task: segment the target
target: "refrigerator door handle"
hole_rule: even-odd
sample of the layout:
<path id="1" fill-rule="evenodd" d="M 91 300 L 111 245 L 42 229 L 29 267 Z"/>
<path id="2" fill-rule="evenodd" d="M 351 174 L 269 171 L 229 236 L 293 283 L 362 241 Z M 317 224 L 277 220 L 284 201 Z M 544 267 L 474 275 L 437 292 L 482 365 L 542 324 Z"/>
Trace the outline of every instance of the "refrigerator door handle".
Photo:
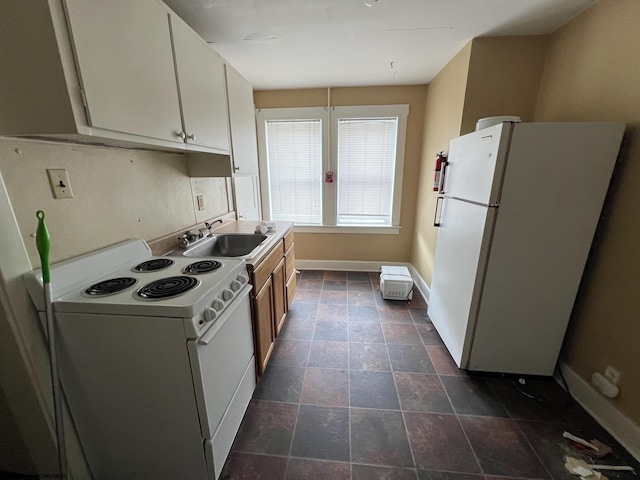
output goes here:
<path id="1" fill-rule="evenodd" d="M 444 194 L 445 179 L 449 164 L 450 163 L 446 160 L 445 159 L 442 163 L 441 169 L 442 169 L 440 178 L 440 182 L 438 190 L 439 195 L 440 194 Z"/>
<path id="2" fill-rule="evenodd" d="M 436 200 L 436 204 L 434 214 L 434 221 L 433 226 L 436 227 L 440 227 L 441 214 L 442 210 L 442 200 L 446 197 L 439 195 Z"/>

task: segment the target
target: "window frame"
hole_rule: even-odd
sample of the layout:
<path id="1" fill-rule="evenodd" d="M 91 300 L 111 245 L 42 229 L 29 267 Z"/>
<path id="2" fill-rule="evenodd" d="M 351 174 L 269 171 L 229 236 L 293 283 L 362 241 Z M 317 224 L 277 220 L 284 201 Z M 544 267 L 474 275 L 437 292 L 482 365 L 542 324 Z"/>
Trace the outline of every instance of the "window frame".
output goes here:
<path id="1" fill-rule="evenodd" d="M 361 225 L 337 225 L 337 205 L 338 199 L 337 178 L 331 183 L 326 183 L 322 177 L 322 226 L 295 224 L 295 231 L 303 233 L 362 233 L 399 234 L 403 175 L 404 171 L 407 119 L 409 112 L 409 105 L 405 104 L 384 105 L 280 108 L 257 109 L 256 114 L 262 207 L 264 218 L 271 218 L 270 189 L 266 150 L 266 133 L 265 122 L 272 120 L 321 120 L 322 172 L 331 171 L 336 175 L 338 168 L 338 122 L 340 118 L 397 118 L 396 154 L 391 213 L 391 225 Z"/>

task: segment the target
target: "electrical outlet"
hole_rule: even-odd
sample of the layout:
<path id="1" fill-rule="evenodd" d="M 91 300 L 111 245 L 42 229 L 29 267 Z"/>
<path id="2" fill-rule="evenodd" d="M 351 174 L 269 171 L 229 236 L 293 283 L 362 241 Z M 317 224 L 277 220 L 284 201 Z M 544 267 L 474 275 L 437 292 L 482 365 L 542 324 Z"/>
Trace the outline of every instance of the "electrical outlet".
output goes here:
<path id="1" fill-rule="evenodd" d="M 55 199 L 73 198 L 73 194 L 66 169 L 47 169 L 47 171 L 53 195 Z"/>
<path id="2" fill-rule="evenodd" d="M 621 373 L 611 366 L 607 366 L 605 372 L 605 376 L 609 381 L 615 385 L 619 384 Z"/>

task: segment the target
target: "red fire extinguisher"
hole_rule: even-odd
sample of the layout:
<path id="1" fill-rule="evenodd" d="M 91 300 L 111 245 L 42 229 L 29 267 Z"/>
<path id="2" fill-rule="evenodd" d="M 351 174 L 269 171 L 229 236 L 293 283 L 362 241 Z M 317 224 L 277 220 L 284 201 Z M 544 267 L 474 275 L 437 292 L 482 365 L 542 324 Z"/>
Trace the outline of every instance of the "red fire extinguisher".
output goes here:
<path id="1" fill-rule="evenodd" d="M 447 155 L 443 152 L 437 153 L 436 160 L 435 169 L 434 173 L 433 190 L 437 192 L 440 191 L 441 181 L 441 177 L 444 166 L 447 161 Z"/>

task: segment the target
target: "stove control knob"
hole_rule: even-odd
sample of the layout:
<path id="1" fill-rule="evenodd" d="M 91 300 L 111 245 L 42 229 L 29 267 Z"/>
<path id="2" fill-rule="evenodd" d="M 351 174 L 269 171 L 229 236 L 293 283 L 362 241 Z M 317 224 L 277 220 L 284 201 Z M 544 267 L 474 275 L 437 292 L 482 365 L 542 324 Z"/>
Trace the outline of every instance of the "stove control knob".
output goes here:
<path id="1" fill-rule="evenodd" d="M 236 292 L 241 289 L 242 285 L 240 281 L 239 280 L 235 280 L 233 281 L 232 281 L 230 286 L 232 291 Z"/>
<path id="2" fill-rule="evenodd" d="M 206 322 L 210 322 L 216 319 L 218 313 L 214 308 L 208 307 L 207 307 L 204 312 L 204 317 Z"/>
<path id="3" fill-rule="evenodd" d="M 234 296 L 234 292 L 232 290 L 228 289 L 224 289 L 222 293 L 222 296 L 223 300 L 227 301 L 231 300 Z"/>
<path id="4" fill-rule="evenodd" d="M 219 299 L 215 299 L 212 304 L 213 309 L 218 312 L 219 312 L 224 309 L 224 303 L 223 301 Z"/>
<path id="5" fill-rule="evenodd" d="M 242 285 L 246 284 L 248 281 L 248 277 L 244 274 L 240 273 L 242 274 L 239 274 L 236 280 Z"/>

